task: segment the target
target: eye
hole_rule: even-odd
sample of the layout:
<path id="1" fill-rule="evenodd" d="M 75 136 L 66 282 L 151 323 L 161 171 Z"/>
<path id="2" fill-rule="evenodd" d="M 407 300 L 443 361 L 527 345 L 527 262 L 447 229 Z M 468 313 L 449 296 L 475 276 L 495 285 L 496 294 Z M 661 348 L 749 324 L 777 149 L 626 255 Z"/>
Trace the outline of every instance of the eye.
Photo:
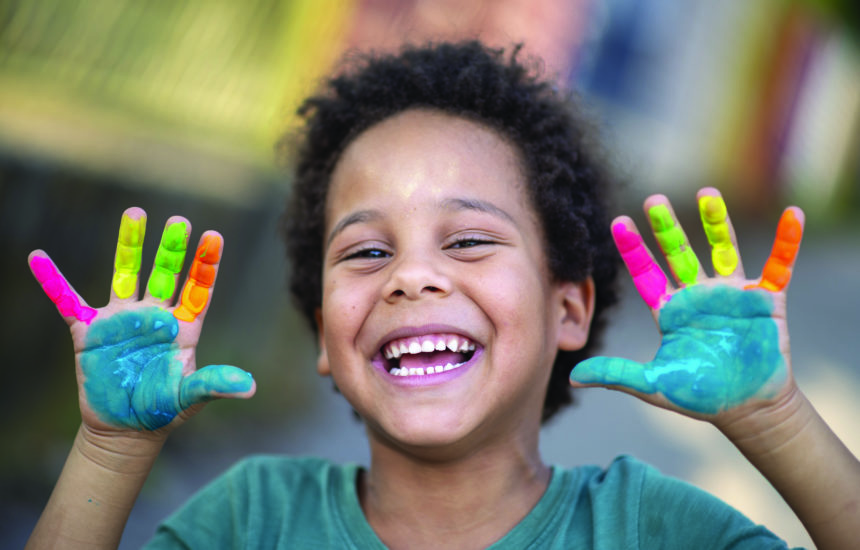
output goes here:
<path id="1" fill-rule="evenodd" d="M 453 242 L 448 248 L 457 249 L 473 248 L 478 246 L 485 245 L 494 244 L 494 242 L 486 239 L 477 238 L 473 237 L 468 237 L 464 238 L 461 238 Z"/>
<path id="2" fill-rule="evenodd" d="M 343 257 L 343 260 L 362 259 L 367 259 L 372 260 L 388 258 L 391 255 L 387 252 L 378 248 L 367 247 L 350 253 Z"/>

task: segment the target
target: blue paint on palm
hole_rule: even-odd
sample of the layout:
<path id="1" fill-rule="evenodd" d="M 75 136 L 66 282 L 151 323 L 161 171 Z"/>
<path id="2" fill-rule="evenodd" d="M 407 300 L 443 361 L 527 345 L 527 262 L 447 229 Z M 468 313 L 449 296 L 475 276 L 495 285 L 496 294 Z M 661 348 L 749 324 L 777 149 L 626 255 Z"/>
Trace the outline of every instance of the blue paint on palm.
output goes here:
<path id="1" fill-rule="evenodd" d="M 626 359 L 597 357 L 578 364 L 570 376 L 576 382 L 620 385 L 648 394 L 659 392 L 680 408 L 704 414 L 712 414 L 738 405 L 753 397 L 771 397 L 788 376 L 785 361 L 780 351 L 777 325 L 773 319 L 773 297 L 765 291 L 745 291 L 723 285 L 712 286 L 698 285 L 680 290 L 660 311 L 658 322 L 664 338 L 654 360 L 643 365 Z"/>
<path id="2" fill-rule="evenodd" d="M 214 393 L 237 393 L 249 390 L 254 383 L 249 374 L 234 367 L 219 365 L 205 367 L 188 376 L 183 376 L 181 363 L 177 358 L 179 350 L 176 340 L 179 330 L 178 322 L 170 312 L 157 307 L 119 313 L 90 325 L 80 363 L 85 378 L 84 389 L 88 403 L 102 420 L 113 425 L 140 430 L 153 430 L 169 424 L 180 411 L 191 405 L 211 399 Z"/>

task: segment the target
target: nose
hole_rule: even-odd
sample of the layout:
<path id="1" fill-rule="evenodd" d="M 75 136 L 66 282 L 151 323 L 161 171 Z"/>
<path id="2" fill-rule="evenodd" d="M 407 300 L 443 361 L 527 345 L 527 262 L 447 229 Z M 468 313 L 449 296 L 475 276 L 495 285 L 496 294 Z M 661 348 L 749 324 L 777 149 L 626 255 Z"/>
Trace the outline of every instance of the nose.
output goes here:
<path id="1" fill-rule="evenodd" d="M 447 296 L 451 291 L 451 280 L 441 269 L 439 258 L 421 257 L 416 252 L 396 258 L 390 267 L 391 272 L 383 290 L 383 294 L 387 302 L 393 303 L 400 299 L 415 300 L 432 296 L 441 297 Z"/>

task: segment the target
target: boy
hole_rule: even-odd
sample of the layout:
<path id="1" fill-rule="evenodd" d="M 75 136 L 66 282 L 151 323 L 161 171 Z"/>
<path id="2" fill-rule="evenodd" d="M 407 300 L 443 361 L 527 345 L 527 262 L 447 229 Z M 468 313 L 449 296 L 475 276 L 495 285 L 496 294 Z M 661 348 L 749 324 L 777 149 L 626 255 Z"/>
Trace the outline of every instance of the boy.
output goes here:
<path id="1" fill-rule="evenodd" d="M 860 466 L 812 409 L 791 378 L 784 297 L 802 231 L 803 213 L 790 207 L 779 224 L 774 251 L 760 279 L 746 280 L 723 202 L 714 189 L 703 189 L 697 196 L 717 276 L 706 276 L 664 196 L 649 197 L 644 206 L 678 290 L 657 267 L 629 217 L 606 223 L 606 177 L 587 146 L 585 130 L 550 86 L 535 79 L 515 60 L 470 43 L 405 50 L 400 56 L 380 58 L 332 81 L 329 92 L 307 102 L 308 131 L 298 157 L 295 190 L 286 220 L 287 245 L 295 268 L 290 288 L 319 335 L 318 372 L 331 378 L 366 424 L 372 457 L 368 470 L 319 460 L 259 456 L 242 462 L 202 491 L 159 529 L 151 547 L 254 547 L 529 548 L 782 548 L 785 544 L 720 502 L 626 457 L 606 469 L 549 467 L 542 462 L 537 445 L 540 424 L 569 399 L 567 383 L 607 385 L 717 426 L 777 488 L 822 548 L 846 548 L 856 539 Z M 183 217 L 168 220 L 144 297 L 137 299 L 144 212 L 130 208 L 122 218 L 110 304 L 98 311 L 88 307 L 70 288 L 41 250 L 30 255 L 32 271 L 70 324 L 75 344 L 83 426 L 30 545 L 116 546 L 135 496 L 169 432 L 215 397 L 251 397 L 256 385 L 248 374 L 228 365 L 194 369 L 194 350 L 217 273 L 223 243 L 217 232 L 204 233 L 176 307 L 171 307 L 189 229 Z M 655 361 L 643 366 L 619 359 L 591 358 L 569 368 L 592 353 L 606 307 L 615 300 L 611 237 L 665 336 Z"/>

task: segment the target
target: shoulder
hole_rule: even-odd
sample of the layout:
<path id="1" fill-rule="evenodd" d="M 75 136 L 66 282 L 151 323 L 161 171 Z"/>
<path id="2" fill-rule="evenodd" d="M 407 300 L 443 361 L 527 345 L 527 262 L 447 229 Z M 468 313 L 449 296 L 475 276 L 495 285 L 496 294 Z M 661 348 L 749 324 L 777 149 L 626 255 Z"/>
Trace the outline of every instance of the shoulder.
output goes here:
<path id="1" fill-rule="evenodd" d="M 245 483 L 270 482 L 293 484 L 312 483 L 316 481 L 325 482 L 333 477 L 338 478 L 356 470 L 354 465 L 341 465 L 322 458 L 312 457 L 289 457 L 274 455 L 255 455 L 243 459 L 235 464 L 221 476 L 225 480 Z"/>
<path id="2" fill-rule="evenodd" d="M 317 457 L 289 457 L 269 455 L 256 455 L 244 459 L 238 462 L 204 488 L 201 492 L 221 498 L 228 498 L 235 502 L 244 502 L 247 497 L 259 502 L 284 501 L 279 504 L 288 506 L 300 496 L 304 498 L 315 496 L 321 498 L 330 489 L 343 483 L 349 478 L 354 479 L 357 467 L 353 465 L 341 465 Z"/>
<path id="3" fill-rule="evenodd" d="M 533 547 L 570 548 L 658 548 L 662 549 L 711 548 L 786 548 L 785 544 L 766 529 L 753 523 L 737 511 L 717 498 L 685 482 L 660 473 L 657 469 L 631 456 L 620 456 L 606 467 L 584 466 L 569 469 L 554 467 L 551 488 L 560 499 L 541 511 L 545 516 L 544 532 L 529 530 L 540 533 Z"/>
<path id="4" fill-rule="evenodd" d="M 637 516 L 639 542 L 642 548 L 687 548 L 692 545 L 698 548 L 769 549 L 786 549 L 787 545 L 765 527 L 754 523 L 742 513 L 715 496 L 685 481 L 663 474 L 650 465 L 637 461 L 635 468 L 641 472 L 641 487 L 639 493 Z"/>
<path id="5" fill-rule="evenodd" d="M 321 542 L 327 543 L 341 536 L 342 528 L 331 519 L 334 512 L 352 505 L 349 488 L 353 486 L 358 467 L 354 465 L 339 465 L 323 459 L 259 455 L 241 460 L 202 489 L 160 526 L 155 540 L 181 541 L 189 547 L 216 547 L 242 545 L 277 547 L 283 541 L 305 541 L 312 545 Z"/>

